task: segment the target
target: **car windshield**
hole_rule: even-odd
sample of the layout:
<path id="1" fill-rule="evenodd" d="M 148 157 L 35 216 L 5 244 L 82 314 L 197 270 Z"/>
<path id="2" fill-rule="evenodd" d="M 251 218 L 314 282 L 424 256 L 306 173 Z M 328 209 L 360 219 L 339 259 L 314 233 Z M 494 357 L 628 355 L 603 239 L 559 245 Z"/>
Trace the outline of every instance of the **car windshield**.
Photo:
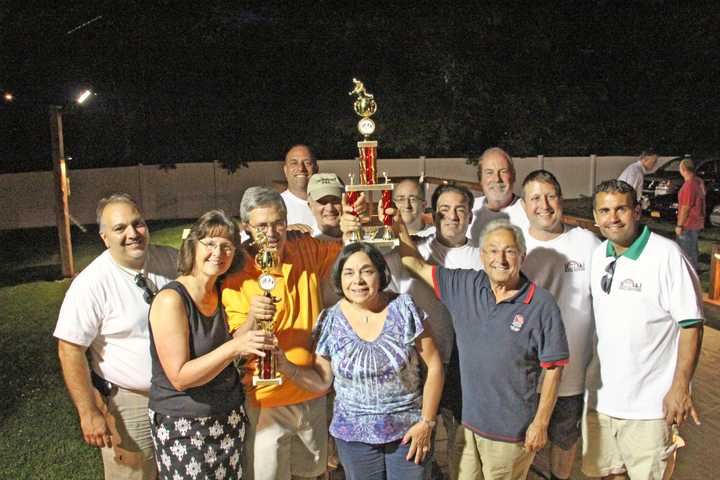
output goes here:
<path id="1" fill-rule="evenodd" d="M 681 159 L 673 159 L 661 166 L 658 170 L 658 171 L 669 172 L 679 172 L 679 168 Z"/>

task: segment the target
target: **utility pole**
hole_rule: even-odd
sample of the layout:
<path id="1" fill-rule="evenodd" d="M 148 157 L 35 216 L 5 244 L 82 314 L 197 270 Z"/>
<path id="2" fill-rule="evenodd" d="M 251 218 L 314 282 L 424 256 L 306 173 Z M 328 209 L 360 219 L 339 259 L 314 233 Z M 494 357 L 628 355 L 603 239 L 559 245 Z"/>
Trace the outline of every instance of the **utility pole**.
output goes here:
<path id="1" fill-rule="evenodd" d="M 50 105 L 49 110 L 51 145 L 51 152 L 53 165 L 55 198 L 56 222 L 58 232 L 62 273 L 63 277 L 67 278 L 75 275 L 74 261 L 72 247 L 68 198 L 68 186 L 66 164 L 64 153 L 63 127 L 62 120 L 62 106 Z"/>

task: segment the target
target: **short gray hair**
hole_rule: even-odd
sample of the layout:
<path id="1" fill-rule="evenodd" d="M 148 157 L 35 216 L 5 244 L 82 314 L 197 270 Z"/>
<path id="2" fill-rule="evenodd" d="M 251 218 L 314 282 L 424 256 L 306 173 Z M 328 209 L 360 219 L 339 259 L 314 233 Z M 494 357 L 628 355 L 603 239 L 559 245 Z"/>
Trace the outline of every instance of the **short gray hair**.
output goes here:
<path id="1" fill-rule="evenodd" d="M 491 154 L 497 153 L 505 158 L 507 162 L 512 175 L 513 183 L 516 179 L 516 172 L 513 160 L 511 156 L 508 152 L 503 149 L 499 147 L 490 147 L 485 150 L 481 155 L 478 163 L 480 178 L 482 178 L 482 163 L 485 158 Z"/>
<path id="2" fill-rule="evenodd" d="M 498 230 L 505 230 L 510 231 L 513 235 L 521 255 L 524 256 L 527 250 L 525 239 L 521 228 L 513 224 L 508 219 L 496 219 L 488 223 L 483 230 L 480 237 L 480 246 L 482 249 L 487 236 Z"/>
<path id="3" fill-rule="evenodd" d="M 240 206 L 240 218 L 243 223 L 249 223 L 250 213 L 252 210 L 263 207 L 277 206 L 286 220 L 287 216 L 287 209 L 284 201 L 279 193 L 275 189 L 264 186 L 254 186 L 247 189 L 243 195 Z"/>
<path id="4" fill-rule="evenodd" d="M 120 193 L 114 193 L 106 197 L 101 198 L 98 203 L 96 210 L 96 221 L 99 227 L 99 230 L 102 231 L 102 225 L 101 221 L 104 210 L 108 205 L 116 203 L 125 203 L 130 205 L 142 214 L 137 203 L 131 195 L 127 193 L 122 192 Z"/>

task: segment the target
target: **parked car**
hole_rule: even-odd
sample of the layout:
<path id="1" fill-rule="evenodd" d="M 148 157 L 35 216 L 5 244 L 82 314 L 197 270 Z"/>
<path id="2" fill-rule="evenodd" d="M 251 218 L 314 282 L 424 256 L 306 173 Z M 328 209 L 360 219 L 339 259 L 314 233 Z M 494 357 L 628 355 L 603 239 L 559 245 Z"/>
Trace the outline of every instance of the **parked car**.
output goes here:
<path id="1" fill-rule="evenodd" d="M 675 220 L 677 216 L 677 194 L 684 181 L 679 171 L 680 162 L 684 157 L 676 157 L 666 162 L 652 173 L 645 175 L 643 188 L 642 203 L 644 212 L 653 218 Z M 720 226 L 720 158 L 704 158 L 695 161 L 697 175 L 704 180 L 706 188 L 706 209 L 707 219 L 712 225 Z"/>

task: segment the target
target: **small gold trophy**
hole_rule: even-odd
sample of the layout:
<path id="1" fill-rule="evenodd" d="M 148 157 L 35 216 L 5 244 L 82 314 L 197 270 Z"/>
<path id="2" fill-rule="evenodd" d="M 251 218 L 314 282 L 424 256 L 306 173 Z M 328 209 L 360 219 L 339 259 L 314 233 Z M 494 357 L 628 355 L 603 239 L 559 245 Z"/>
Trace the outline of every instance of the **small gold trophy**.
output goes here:
<path id="1" fill-rule="evenodd" d="M 262 230 L 254 229 L 255 243 L 258 247 L 258 252 L 255 256 L 254 260 L 256 265 L 262 272 L 258 279 L 259 286 L 263 290 L 266 297 L 272 298 L 272 291 L 276 285 L 276 281 L 271 272 L 279 263 L 276 250 L 270 248 L 268 238 Z M 282 384 L 282 379 L 277 371 L 275 357 L 272 351 L 268 350 L 264 350 L 266 356 L 258 358 L 256 373 L 253 377 L 253 386 L 264 385 L 278 385 Z M 262 329 L 270 333 L 274 332 L 274 318 L 268 321 L 259 322 Z"/>
<path id="2" fill-rule="evenodd" d="M 377 104 L 372 93 L 368 93 L 362 81 L 353 78 L 354 88 L 349 94 L 357 97 L 354 103 L 354 110 L 361 118 L 358 123 L 358 130 L 365 138 L 357 143 L 359 154 L 359 184 L 354 184 L 354 176 L 350 174 L 350 182 L 345 187 L 347 202 L 353 205 L 362 191 L 370 192 L 381 191 L 381 209 L 389 208 L 392 204 L 392 192 L 394 185 L 383 171 L 384 183 L 378 183 L 377 172 L 377 141 L 368 139 L 375 130 L 375 122 L 370 118 L 377 110 Z M 399 240 L 392 234 L 392 218 L 383 216 L 382 223 L 377 214 L 378 221 L 362 228 L 359 232 L 352 234 L 351 241 L 361 241 L 371 243 L 379 247 L 391 248 L 399 245 Z"/>

